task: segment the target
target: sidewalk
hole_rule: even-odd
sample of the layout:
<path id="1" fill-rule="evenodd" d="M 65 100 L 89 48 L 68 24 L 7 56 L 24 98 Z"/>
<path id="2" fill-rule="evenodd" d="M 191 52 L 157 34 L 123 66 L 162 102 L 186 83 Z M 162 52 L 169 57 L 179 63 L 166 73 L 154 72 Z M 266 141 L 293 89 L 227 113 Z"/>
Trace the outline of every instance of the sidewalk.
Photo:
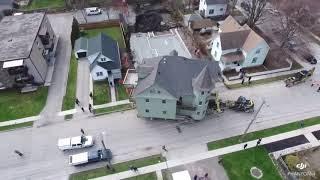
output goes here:
<path id="1" fill-rule="evenodd" d="M 97 109 L 110 107 L 119 105 L 128 104 L 130 103 L 129 99 L 125 100 L 112 102 L 106 104 L 98 105 L 93 106 L 93 109 Z"/>
<path id="2" fill-rule="evenodd" d="M 140 168 L 138 174 L 131 171 L 126 171 L 102 177 L 96 178 L 93 180 L 108 180 L 123 179 L 136 176 L 147 173 L 161 171 L 161 170 L 183 165 L 197 161 L 219 156 L 243 150 L 244 144 L 248 144 L 247 148 L 256 147 L 257 140 L 246 142 L 226 147 L 198 154 L 184 158 L 171 160 L 153 165 Z M 320 129 L 320 124 L 288 132 L 272 136 L 263 138 L 260 145 L 262 145 L 282 140 L 286 139 L 300 135 L 304 135 L 308 139 L 309 143 L 304 144 L 297 146 L 281 150 L 274 153 L 278 155 L 283 155 L 284 151 L 288 153 L 293 152 L 298 150 L 302 150 L 308 148 L 315 147 L 320 145 L 320 141 L 315 138 L 311 132 L 315 131 Z"/>
<path id="3" fill-rule="evenodd" d="M 0 127 L 5 126 L 13 125 L 27 122 L 35 121 L 40 119 L 40 115 L 36 116 L 33 116 L 25 118 L 13 120 L 8 121 L 0 122 Z"/>

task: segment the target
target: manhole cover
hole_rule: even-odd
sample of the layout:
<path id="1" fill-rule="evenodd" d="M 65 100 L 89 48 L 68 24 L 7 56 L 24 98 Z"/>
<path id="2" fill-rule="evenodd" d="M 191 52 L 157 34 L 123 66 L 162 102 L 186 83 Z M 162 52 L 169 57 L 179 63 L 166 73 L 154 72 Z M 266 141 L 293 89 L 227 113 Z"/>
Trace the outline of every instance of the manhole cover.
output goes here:
<path id="1" fill-rule="evenodd" d="M 250 170 L 251 176 L 257 179 L 261 179 L 263 175 L 262 171 L 256 167 L 252 167 Z"/>

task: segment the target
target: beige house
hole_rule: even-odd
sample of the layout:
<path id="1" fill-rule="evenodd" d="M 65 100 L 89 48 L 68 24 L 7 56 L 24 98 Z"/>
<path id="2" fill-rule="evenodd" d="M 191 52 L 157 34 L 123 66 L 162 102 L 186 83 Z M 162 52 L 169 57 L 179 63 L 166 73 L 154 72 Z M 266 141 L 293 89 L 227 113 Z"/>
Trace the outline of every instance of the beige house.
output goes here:
<path id="1" fill-rule="evenodd" d="M 224 71 L 234 69 L 238 71 L 243 68 L 250 67 L 258 66 L 263 64 L 268 52 L 270 48 L 265 40 L 261 37 L 246 24 L 242 26 L 238 24 L 238 23 L 232 16 L 228 16 L 225 20 L 222 25 L 220 25 L 218 34 L 214 36 L 211 46 L 212 46 L 211 53 L 212 57 L 217 61 L 219 61 L 220 68 Z"/>

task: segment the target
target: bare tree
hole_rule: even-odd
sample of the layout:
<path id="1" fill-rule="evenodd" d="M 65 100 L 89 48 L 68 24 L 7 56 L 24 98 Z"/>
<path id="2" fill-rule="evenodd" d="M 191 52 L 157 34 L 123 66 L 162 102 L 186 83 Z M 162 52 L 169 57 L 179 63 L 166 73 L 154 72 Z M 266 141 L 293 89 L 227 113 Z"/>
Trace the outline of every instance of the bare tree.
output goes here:
<path id="1" fill-rule="evenodd" d="M 237 6 L 238 0 L 229 0 L 229 4 L 228 2 L 229 6 L 230 13 L 233 12 L 233 9 L 234 11 L 236 4 Z"/>
<path id="2" fill-rule="evenodd" d="M 266 7 L 267 1 L 268 0 L 247 0 L 247 2 L 249 6 L 248 11 L 246 11 L 248 18 L 247 24 L 252 28 L 253 26 L 258 24 L 262 22 L 263 20 L 262 18 Z"/>
<path id="3" fill-rule="evenodd" d="M 290 47 L 291 44 L 290 43 L 297 35 L 298 26 L 297 25 L 293 18 L 288 16 L 280 16 L 281 25 L 280 26 L 280 33 L 279 31 L 281 38 L 280 36 L 281 44 L 281 48 L 286 48 Z"/>

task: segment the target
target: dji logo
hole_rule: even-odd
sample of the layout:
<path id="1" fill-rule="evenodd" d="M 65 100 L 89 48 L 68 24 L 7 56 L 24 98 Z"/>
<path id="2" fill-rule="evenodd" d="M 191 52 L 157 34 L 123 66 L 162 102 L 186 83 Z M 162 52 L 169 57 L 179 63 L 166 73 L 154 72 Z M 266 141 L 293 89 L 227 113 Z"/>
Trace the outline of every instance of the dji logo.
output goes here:
<path id="1" fill-rule="evenodd" d="M 297 168 L 301 170 L 305 169 L 307 166 L 308 165 L 303 163 L 299 163 L 296 165 L 296 169 Z"/>

